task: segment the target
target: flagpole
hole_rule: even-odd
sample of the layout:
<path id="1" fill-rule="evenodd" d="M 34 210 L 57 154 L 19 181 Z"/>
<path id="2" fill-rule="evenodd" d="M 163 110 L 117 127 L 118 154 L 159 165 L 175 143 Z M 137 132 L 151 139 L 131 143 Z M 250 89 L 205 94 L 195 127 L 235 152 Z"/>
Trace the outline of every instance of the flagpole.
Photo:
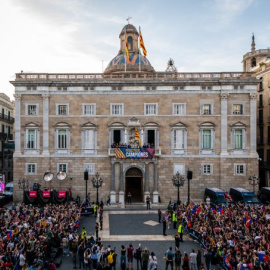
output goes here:
<path id="1" fill-rule="evenodd" d="M 124 41 L 125 47 L 125 73 L 127 69 L 127 61 L 126 48 L 126 28 L 125 30 L 125 43 Z"/>
<path id="2" fill-rule="evenodd" d="M 138 48 L 139 52 L 139 72 L 141 72 L 141 65 L 140 52 L 140 40 L 141 30 L 139 25 L 139 44 Z"/>

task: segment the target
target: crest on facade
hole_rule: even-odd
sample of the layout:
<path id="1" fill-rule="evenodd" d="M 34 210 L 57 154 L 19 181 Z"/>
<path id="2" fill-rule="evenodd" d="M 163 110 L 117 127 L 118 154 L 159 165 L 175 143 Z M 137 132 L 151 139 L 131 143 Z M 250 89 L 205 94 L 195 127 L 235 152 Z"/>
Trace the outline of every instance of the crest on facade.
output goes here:
<path id="1" fill-rule="evenodd" d="M 135 117 L 132 117 L 127 124 L 127 126 L 134 127 L 139 127 L 141 125 L 139 121 L 140 120 Z"/>

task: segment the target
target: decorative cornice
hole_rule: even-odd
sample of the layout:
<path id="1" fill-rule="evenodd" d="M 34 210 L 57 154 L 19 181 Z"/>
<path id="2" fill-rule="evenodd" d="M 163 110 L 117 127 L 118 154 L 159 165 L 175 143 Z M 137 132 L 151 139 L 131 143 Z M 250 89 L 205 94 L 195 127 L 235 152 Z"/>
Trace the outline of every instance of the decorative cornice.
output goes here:
<path id="1" fill-rule="evenodd" d="M 257 94 L 255 93 L 250 93 L 250 98 L 251 100 L 256 99 L 257 99 Z"/>
<path id="2" fill-rule="evenodd" d="M 42 94 L 43 101 L 44 100 L 48 100 L 50 96 L 50 94 Z"/>

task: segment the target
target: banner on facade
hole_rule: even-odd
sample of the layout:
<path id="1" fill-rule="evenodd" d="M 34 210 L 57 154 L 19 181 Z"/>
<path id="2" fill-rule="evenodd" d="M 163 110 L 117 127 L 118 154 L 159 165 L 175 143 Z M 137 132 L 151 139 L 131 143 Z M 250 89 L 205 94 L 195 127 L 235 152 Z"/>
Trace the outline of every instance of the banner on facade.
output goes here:
<path id="1" fill-rule="evenodd" d="M 0 193 L 4 192 L 5 188 L 5 175 L 4 174 L 0 174 Z"/>
<path id="2" fill-rule="evenodd" d="M 66 191 L 65 191 L 61 190 L 63 191 L 58 191 L 58 197 L 61 198 L 65 198 L 66 196 Z"/>
<path id="3" fill-rule="evenodd" d="M 124 159 L 128 158 L 141 159 L 150 159 L 154 158 L 155 154 L 155 148 L 115 148 L 115 157 L 118 158 Z"/>
<path id="4" fill-rule="evenodd" d="M 32 198 L 36 198 L 37 196 L 37 191 L 29 191 L 29 197 Z"/>
<path id="5" fill-rule="evenodd" d="M 43 197 L 48 197 L 46 198 L 50 197 L 50 191 L 43 191 Z"/>

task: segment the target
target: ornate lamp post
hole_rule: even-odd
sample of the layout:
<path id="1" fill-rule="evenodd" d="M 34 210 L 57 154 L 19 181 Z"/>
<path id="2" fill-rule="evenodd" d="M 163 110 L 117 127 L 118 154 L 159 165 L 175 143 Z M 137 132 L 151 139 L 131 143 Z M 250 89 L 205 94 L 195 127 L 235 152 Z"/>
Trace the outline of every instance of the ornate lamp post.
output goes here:
<path id="1" fill-rule="evenodd" d="M 255 175 L 251 176 L 247 179 L 249 180 L 249 184 L 253 186 L 253 191 L 255 194 L 255 187 L 257 184 L 258 186 L 260 182 L 260 178 Z"/>
<path id="2" fill-rule="evenodd" d="M 19 189 L 22 189 L 23 191 L 23 202 L 25 202 L 25 190 L 29 188 L 29 181 L 24 179 L 22 180 L 20 180 L 18 181 Z"/>
<path id="3" fill-rule="evenodd" d="M 99 202 L 98 193 L 98 190 L 101 186 L 102 188 L 103 180 L 100 176 L 98 172 L 97 172 L 95 176 L 96 177 L 93 177 L 92 181 L 93 187 L 97 189 L 96 201 L 98 205 Z"/>
<path id="4" fill-rule="evenodd" d="M 172 180 L 175 187 L 176 186 L 178 189 L 178 195 L 177 204 L 180 205 L 180 195 L 179 188 L 183 186 L 185 181 L 185 179 L 183 175 L 182 175 L 178 172 L 173 176 Z"/>

